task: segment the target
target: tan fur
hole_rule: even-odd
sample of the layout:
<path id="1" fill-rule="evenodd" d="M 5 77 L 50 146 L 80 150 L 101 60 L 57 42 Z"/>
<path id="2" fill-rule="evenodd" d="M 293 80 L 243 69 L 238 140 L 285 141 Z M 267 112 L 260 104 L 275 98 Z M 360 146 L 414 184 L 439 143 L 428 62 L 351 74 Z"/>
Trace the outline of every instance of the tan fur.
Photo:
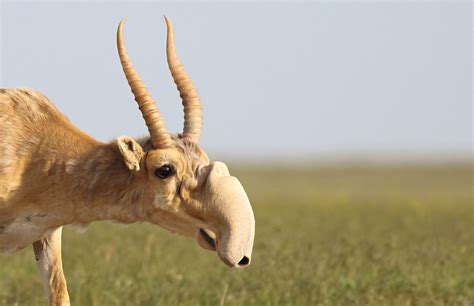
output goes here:
<path id="1" fill-rule="evenodd" d="M 138 139 L 122 136 L 109 143 L 99 142 L 76 128 L 47 98 L 31 89 L 0 89 L 0 130 L 2 137 L 0 143 L 0 252 L 11 253 L 33 244 L 43 282 L 51 305 L 69 305 L 66 282 L 62 271 L 61 256 L 61 226 L 74 225 L 84 226 L 94 221 L 107 220 L 129 223 L 144 221 L 152 223 L 174 232 L 195 238 L 205 249 L 213 249 L 199 234 L 199 229 L 206 229 L 213 233 L 219 255 L 229 266 L 235 266 L 243 255 L 250 257 L 253 240 L 253 215 L 246 195 L 234 205 L 235 199 L 239 198 L 232 190 L 242 193 L 234 181 L 226 185 L 209 183 L 210 177 L 223 182 L 213 169 L 222 168 L 221 164 L 212 163 L 196 143 L 173 136 L 171 147 L 164 149 L 154 149 L 148 138 Z M 157 179 L 155 170 L 166 164 L 173 165 L 177 173 L 166 179 Z M 245 223 L 228 220 L 235 213 L 237 218 L 244 218 Z M 234 234 L 243 230 L 241 237 Z"/>

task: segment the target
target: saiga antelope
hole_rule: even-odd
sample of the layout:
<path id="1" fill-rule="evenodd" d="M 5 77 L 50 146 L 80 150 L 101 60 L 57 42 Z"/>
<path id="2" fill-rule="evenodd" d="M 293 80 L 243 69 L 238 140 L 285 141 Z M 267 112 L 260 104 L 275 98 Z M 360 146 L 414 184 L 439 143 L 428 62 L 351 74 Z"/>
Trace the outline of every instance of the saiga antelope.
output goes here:
<path id="1" fill-rule="evenodd" d="M 43 284 L 51 305 L 70 305 L 61 259 L 61 234 L 63 225 L 86 225 L 97 220 L 113 220 L 127 224 L 143 221 L 158 225 L 170 231 L 194 238 L 202 248 L 215 251 L 227 266 L 245 267 L 249 265 L 253 245 L 255 221 L 249 200 L 237 178 L 231 176 L 225 164 L 211 161 L 199 145 L 202 123 L 201 103 L 195 88 L 176 55 L 172 27 L 169 19 L 165 17 L 167 28 L 167 45 L 166 50 L 168 65 L 181 97 L 184 110 L 184 128 L 181 134 L 171 135 L 167 130 L 158 108 L 132 65 L 125 48 L 122 36 L 123 19 L 120 23 L 117 32 L 117 47 L 123 70 L 149 131 L 149 137 L 138 139 L 122 136 L 108 143 L 99 142 L 77 128 L 43 95 L 30 89 L 0 89 L 0 128 L 2 139 L 0 143 L 0 252 L 12 253 L 32 244 Z"/>

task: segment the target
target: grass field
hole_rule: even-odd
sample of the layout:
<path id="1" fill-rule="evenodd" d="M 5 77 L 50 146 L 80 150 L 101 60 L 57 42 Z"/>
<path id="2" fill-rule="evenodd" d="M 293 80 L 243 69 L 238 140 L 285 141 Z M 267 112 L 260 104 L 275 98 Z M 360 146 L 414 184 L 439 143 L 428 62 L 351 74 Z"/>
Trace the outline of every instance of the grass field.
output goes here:
<path id="1" fill-rule="evenodd" d="M 143 224 L 123 226 L 106 223 L 93 224 L 83 235 L 66 228 L 63 239 L 63 258 L 72 304 L 84 306 L 92 305 L 319 305 L 474 305 L 474 233 L 473 168 L 470 163 L 442 165 L 387 165 L 383 166 L 349 165 L 316 166 L 292 170 L 288 167 L 274 168 L 234 167 L 233 172 L 240 177 L 252 201 L 256 218 L 256 236 L 252 265 L 246 270 L 229 269 L 212 253 L 202 250 L 191 240 L 170 234 L 154 226 Z M 28 248 L 12 256 L 0 258 L 0 305 L 46 305 L 46 299 L 43 294 L 32 251 Z"/>

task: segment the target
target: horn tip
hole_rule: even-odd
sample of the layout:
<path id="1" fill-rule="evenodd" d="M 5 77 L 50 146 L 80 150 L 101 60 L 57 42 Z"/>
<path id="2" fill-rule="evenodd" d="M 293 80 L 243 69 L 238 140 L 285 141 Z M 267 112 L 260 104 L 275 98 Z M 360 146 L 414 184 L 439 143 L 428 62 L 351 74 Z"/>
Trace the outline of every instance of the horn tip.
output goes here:
<path id="1" fill-rule="evenodd" d="M 165 15 L 163 15 L 167 26 L 167 28 L 171 28 L 172 27 L 171 20 Z"/>
<path id="2" fill-rule="evenodd" d="M 118 35 L 121 31 L 125 22 L 126 18 L 124 16 L 119 23 L 117 31 L 117 33 Z"/>
<path id="3" fill-rule="evenodd" d="M 125 17 L 123 17 L 120 22 L 117 29 L 117 43 L 119 43 L 122 39 L 122 29 L 125 22 Z"/>

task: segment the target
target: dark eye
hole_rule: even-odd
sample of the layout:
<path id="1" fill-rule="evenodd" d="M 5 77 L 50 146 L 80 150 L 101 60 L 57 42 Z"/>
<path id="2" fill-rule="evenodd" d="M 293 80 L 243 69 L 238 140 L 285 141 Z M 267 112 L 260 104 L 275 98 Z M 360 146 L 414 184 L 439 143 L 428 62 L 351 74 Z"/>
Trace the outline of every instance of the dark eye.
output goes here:
<path id="1" fill-rule="evenodd" d="M 165 179 L 173 175 L 174 175 L 175 171 L 172 165 L 163 165 L 155 171 L 155 175 L 159 178 L 161 179 Z"/>

